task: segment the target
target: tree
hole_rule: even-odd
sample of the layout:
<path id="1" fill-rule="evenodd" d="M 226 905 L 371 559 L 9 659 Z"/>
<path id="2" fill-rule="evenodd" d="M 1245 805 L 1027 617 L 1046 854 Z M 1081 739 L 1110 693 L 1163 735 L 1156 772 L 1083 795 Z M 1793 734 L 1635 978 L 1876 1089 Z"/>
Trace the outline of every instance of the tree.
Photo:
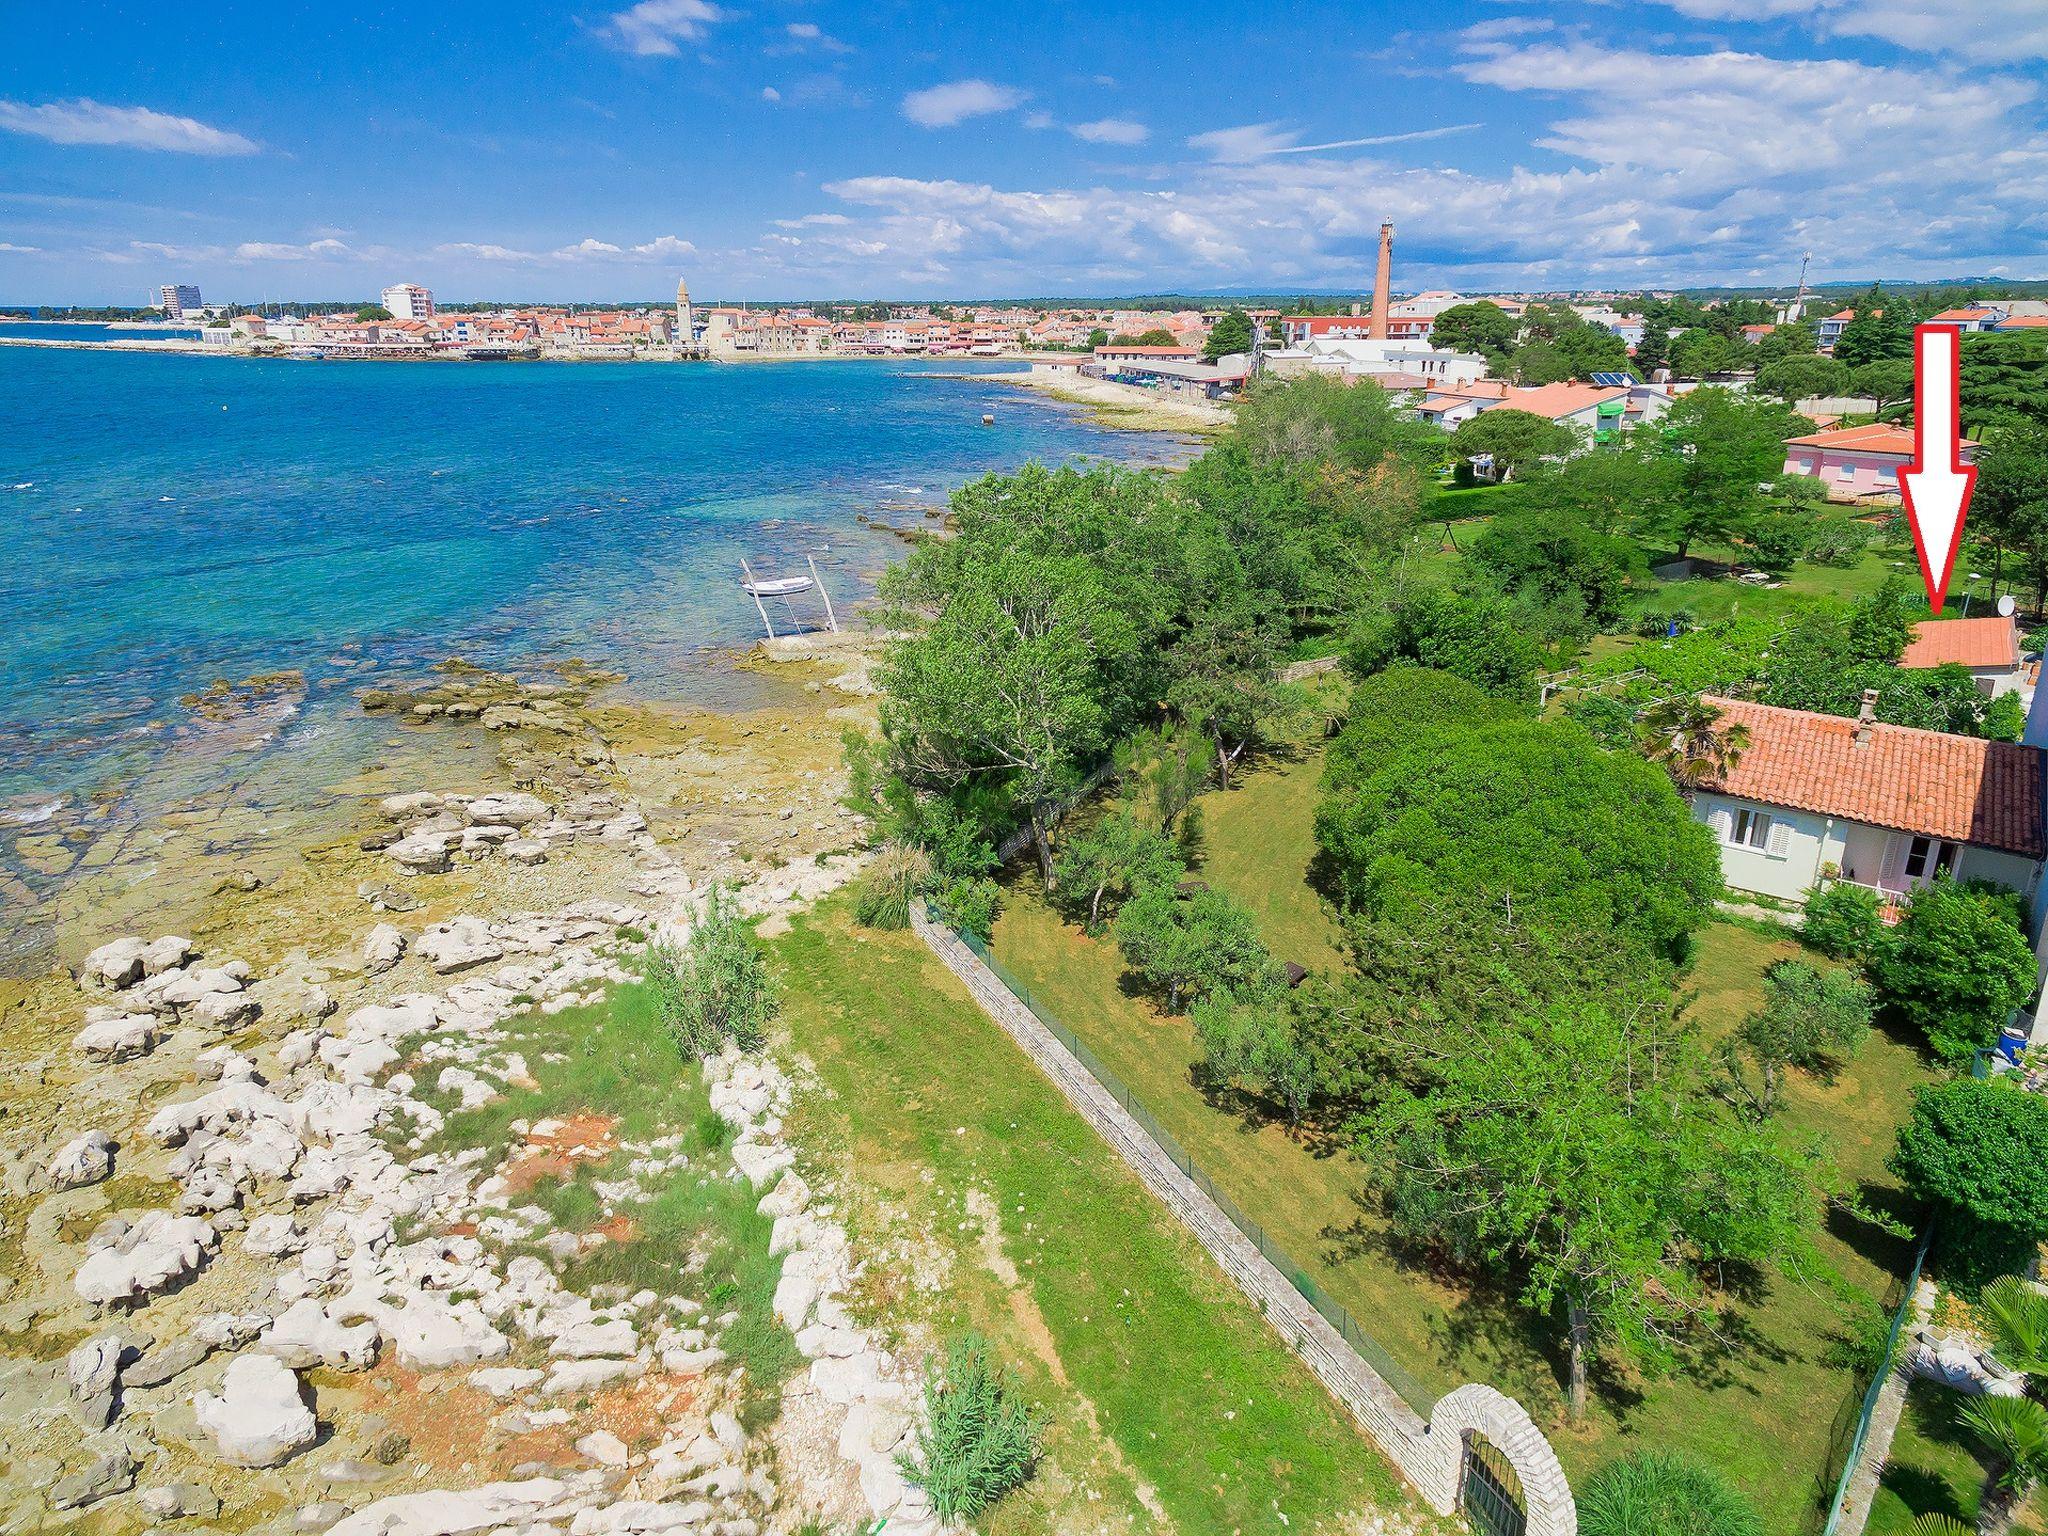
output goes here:
<path id="1" fill-rule="evenodd" d="M 1139 334 L 1134 338 L 1132 345 L 1148 347 L 1170 347 L 1178 345 L 1178 339 L 1169 330 L 1154 327 Z"/>
<path id="2" fill-rule="evenodd" d="M 1803 909 L 1801 935 L 1804 942 L 1824 955 L 1841 960 L 1863 960 L 1874 951 L 1883 933 L 1881 897 L 1868 887 L 1837 882 L 1809 896 Z"/>
<path id="3" fill-rule="evenodd" d="M 1368 618 L 1353 636 L 1345 661 L 1353 676 L 1368 677 L 1404 659 L 1452 674 L 1505 698 L 1528 696 L 1543 658 L 1539 646 L 1527 634 L 1519 616 L 1501 596 L 1479 592 L 1463 594 L 1441 587 L 1427 587 L 1404 598 L 1394 609 Z"/>
<path id="4" fill-rule="evenodd" d="M 1574 376 L 1571 362 L 1557 343 L 1547 340 L 1536 340 L 1521 346 L 1514 354 L 1510 364 L 1515 383 L 1529 387 L 1568 381 Z"/>
<path id="5" fill-rule="evenodd" d="M 1105 897 L 1119 902 L 1150 886 L 1172 886 L 1185 871 L 1180 855 L 1168 838 L 1141 827 L 1132 815 L 1120 812 L 1105 816 L 1087 831 L 1067 838 L 1055 867 L 1061 887 L 1086 902 L 1087 926 L 1091 932 L 1099 926 Z"/>
<path id="6" fill-rule="evenodd" d="M 1443 733 L 1482 728 L 1511 714 L 1502 701 L 1468 680 L 1443 671 L 1416 665 L 1397 665 L 1361 681 L 1352 689 L 1345 723 L 1326 751 L 1322 782 L 1326 791 L 1353 788 L 1375 773 L 1391 753 Z"/>
<path id="7" fill-rule="evenodd" d="M 1223 787 L 1228 788 L 1230 769 L 1240 752 L 1284 709 L 1285 696 L 1276 674 L 1290 636 L 1283 615 L 1275 610 L 1269 593 L 1250 579 L 1230 541 L 1213 533 L 1187 539 L 1179 584 L 1183 612 L 1169 654 L 1167 700 L 1179 718 L 1209 736 L 1216 746 L 1215 761 Z"/>
<path id="8" fill-rule="evenodd" d="M 1451 451 L 1461 461 L 1469 463 L 1480 457 L 1490 458 L 1496 480 L 1509 480 L 1518 470 L 1539 460 L 1563 458 L 1579 447 L 1579 438 L 1572 428 L 1533 413 L 1503 406 L 1480 412 L 1458 425 L 1451 437 Z"/>
<path id="9" fill-rule="evenodd" d="M 1724 539 L 1741 530 L 1763 507 L 1762 487 L 1776 476 L 1784 463 L 1783 441 L 1805 427 L 1805 420 L 1778 403 L 1711 386 L 1695 389 L 1678 400 L 1662 420 L 1662 442 L 1650 448 L 1642 488 L 1644 506 L 1639 520 L 1645 533 L 1671 540 L 1681 558 L 1696 540 Z"/>
<path id="10" fill-rule="evenodd" d="M 2048 1183 L 2039 1176 L 2048 1159 L 2048 1100 L 2002 1078 L 1959 1077 L 1919 1089 L 1908 1123 L 1901 1128 L 1889 1165 L 1916 1197 L 1934 1206 L 1945 1271 L 1959 1282 L 1986 1281 L 2024 1265 L 2035 1245 L 2048 1237 Z M 1957 1255 L 1987 1261 L 1990 1272 L 1979 1276 L 1954 1273 L 1949 1259 Z"/>
<path id="11" fill-rule="evenodd" d="M 1960 351 L 1961 419 L 1966 430 L 1977 432 L 2004 416 L 2018 416 L 2038 422 L 2048 422 L 2048 335 L 2036 331 L 2007 334 L 1965 335 Z"/>
<path id="12" fill-rule="evenodd" d="M 1719 1054 L 1730 1101 L 1759 1120 L 1769 1118 L 1779 1108 L 1784 1075 L 1789 1067 L 1826 1072 L 1852 1056 L 1867 1032 L 1873 1007 L 1868 987 L 1850 972 L 1836 969 L 1820 970 L 1799 960 L 1781 960 L 1766 969 L 1764 1004 L 1749 1016 Z"/>
<path id="13" fill-rule="evenodd" d="M 1763 1526 L 1753 1506 L 1713 1468 L 1675 1453 L 1640 1449 L 1606 1465 L 1587 1484 L 1577 1500 L 1580 1536 L 1763 1536 Z"/>
<path id="14" fill-rule="evenodd" d="M 1570 511 L 1522 505 L 1505 510 L 1491 520 L 1471 546 L 1470 559 L 1493 574 L 1507 591 L 1543 604 L 1564 604 L 1604 625 L 1618 619 L 1632 584 L 1648 575 L 1637 544 Z"/>
<path id="15" fill-rule="evenodd" d="M 1109 344 L 1110 338 L 1109 334 L 1103 327 L 1096 327 L 1089 332 L 1086 344 L 1088 348 L 1092 350 Z"/>
<path id="16" fill-rule="evenodd" d="M 1609 930 L 1649 955 L 1677 957 L 1722 884 L 1712 834 L 1692 817 L 1662 771 L 1634 756 L 1604 752 L 1574 723 L 1509 719 L 1458 732 L 1438 732 L 1391 752 L 1357 786 L 1325 795 L 1314 820 L 1326 878 L 1341 907 L 1377 918 L 1401 920 L 1438 908 L 1551 932 Z"/>
<path id="17" fill-rule="evenodd" d="M 1776 325 L 1757 345 L 1757 358 L 1760 367 L 1792 357 L 1812 354 L 1817 351 L 1817 334 L 1813 323 L 1802 321 Z"/>
<path id="18" fill-rule="evenodd" d="M 1712 329 L 1696 328 L 1685 331 L 1672 341 L 1670 349 L 1670 366 L 1677 377 L 1701 380 L 1711 374 L 1731 371 L 1748 366 L 1751 360 L 1745 343 L 1732 341 Z"/>
<path id="19" fill-rule="evenodd" d="M 1451 306 L 1437 315 L 1431 325 L 1430 338 L 1432 345 L 1458 352 L 1479 354 L 1491 358 L 1503 357 L 1512 350 L 1519 332 L 1519 323 L 1497 304 L 1485 299 Z"/>
<path id="20" fill-rule="evenodd" d="M 1627 371 L 1631 363 L 1626 344 L 1618 335 L 1602 326 L 1583 324 L 1563 331 L 1554 342 L 1571 379 L 1588 380 L 1596 373 Z"/>
<path id="21" fill-rule="evenodd" d="M 1682 793 L 1688 794 L 1707 781 L 1724 779 L 1746 753 L 1751 733 L 1741 724 L 1721 725 L 1723 711 L 1698 696 L 1676 695 L 1646 709 L 1638 721 L 1638 743 L 1644 756 L 1664 769 Z"/>
<path id="22" fill-rule="evenodd" d="M 1213 362 L 1226 355 L 1247 354 L 1252 350 L 1254 340 L 1252 323 L 1248 314 L 1242 309 L 1233 307 L 1222 314 L 1211 328 L 1205 343 L 1203 354 L 1205 359 Z"/>
<path id="23" fill-rule="evenodd" d="M 2018 897 L 1944 877 L 1914 893 L 1889 942 L 1877 955 L 1872 971 L 1887 1010 L 1922 1033 L 1935 1053 L 1951 1063 L 1966 1063 L 1974 1051 L 1995 1042 L 2000 1029 L 2034 989 L 2037 965 L 2018 916 Z"/>
<path id="24" fill-rule="evenodd" d="M 1225 894 L 1212 890 L 1200 890 L 1181 896 L 1172 888 L 1155 886 L 1141 890 L 1120 912 L 1112 928 L 1128 966 L 1145 981 L 1167 993 L 1169 1013 L 1180 1013 L 1183 1000 L 1203 996 L 1221 989 L 1244 987 L 1262 980 L 1272 965 L 1250 914 Z"/>
<path id="25" fill-rule="evenodd" d="M 2048 422 L 2008 415 L 1988 435 L 1977 460 L 1979 473 L 1968 528 L 1992 545 L 1994 587 L 2002 576 L 2006 551 L 2018 553 L 2033 579 L 2036 609 L 2041 606 L 2043 586 L 2048 584 Z"/>
<path id="26" fill-rule="evenodd" d="M 1838 397 L 1848 393 L 1853 383 L 1852 371 L 1842 362 L 1816 354 L 1804 354 L 1787 357 L 1760 365 L 1755 380 L 1756 390 L 1793 406 L 1805 399 Z"/>
<path id="27" fill-rule="evenodd" d="M 1913 365 L 1908 357 L 1874 361 L 1853 370 L 1853 386 L 1855 393 L 1873 398 L 1878 415 L 1883 415 L 1889 407 L 1912 399 L 1914 374 Z"/>
<path id="28" fill-rule="evenodd" d="M 1657 371 L 1669 365 L 1670 333 L 1662 324 L 1646 323 L 1632 358 L 1634 370 L 1646 380 Z"/>
<path id="29" fill-rule="evenodd" d="M 355 320 L 360 323 L 380 321 L 389 321 L 394 318 L 392 312 L 387 308 L 378 304 L 366 304 L 358 307 L 355 313 Z"/>
<path id="30" fill-rule="evenodd" d="M 1590 1358 L 1596 1350 L 1652 1366 L 1669 1359 L 1700 1329 L 1712 1310 L 1701 1281 L 1701 1264 L 1802 1262 L 1815 1214 L 1806 1168 L 1760 1130 L 1733 1124 L 1717 1112 L 1667 1003 L 1613 996 L 1569 1001 L 1466 1024 L 1455 1038 L 1408 1041 L 1414 1050 L 1441 1049 L 1423 1082 L 1404 1081 L 1360 1115 L 1361 1151 L 1378 1171 L 1398 1227 L 1409 1240 L 1434 1247 L 1453 1239 L 1514 1286 L 1525 1307 L 1560 1324 L 1567 1357 L 1567 1403 L 1575 1422 L 1585 1414 Z"/>
<path id="31" fill-rule="evenodd" d="M 1267 469 L 1279 464 L 1302 468 L 1318 462 L 1365 474 L 1381 471 L 1389 461 L 1417 468 L 1434 468 L 1441 451 L 1441 439 L 1436 430 L 1411 418 L 1381 386 L 1366 379 L 1351 383 L 1320 374 L 1288 379 L 1262 379 L 1248 391 L 1236 410 L 1231 440 L 1241 445 L 1253 463 Z"/>
<path id="32" fill-rule="evenodd" d="M 1291 1127 L 1298 1127 L 1318 1086 L 1318 1063 L 1288 1005 L 1288 995 L 1271 986 L 1247 992 L 1216 992 L 1197 1003 L 1191 1013 L 1196 1035 L 1203 1048 L 1202 1076 L 1212 1084 L 1254 1088 L 1280 1107 Z"/>
<path id="33" fill-rule="evenodd" d="M 1887 299 L 1880 286 L 1874 286 L 1853 304 L 1853 317 L 1843 329 L 1834 349 L 1835 357 L 1853 368 L 1888 359 L 1910 359 L 1912 352 L 1912 331 L 1901 299 Z"/>

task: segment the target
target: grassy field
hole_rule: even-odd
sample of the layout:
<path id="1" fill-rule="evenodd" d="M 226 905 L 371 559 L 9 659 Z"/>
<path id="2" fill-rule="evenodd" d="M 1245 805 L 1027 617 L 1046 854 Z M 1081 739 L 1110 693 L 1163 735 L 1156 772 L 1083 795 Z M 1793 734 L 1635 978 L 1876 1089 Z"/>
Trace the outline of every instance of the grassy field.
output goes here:
<path id="1" fill-rule="evenodd" d="M 911 1347 L 928 1347 L 970 1328 L 990 1338 L 1052 1420 L 1040 1476 L 978 1526 L 987 1532 L 1156 1530 L 1235 1536 L 1239 1533 L 1355 1529 L 1360 1511 L 1403 1507 L 1405 1497 L 1376 1451 L 1198 1247 L 913 935 L 854 929 L 841 900 L 802 920 L 774 946 L 788 986 L 784 1017 L 795 1053 L 815 1070 L 822 1090 L 800 1100 L 798 1142 L 827 1169 L 852 1173 L 842 1214 L 871 1263 L 869 1283 Z"/>
<path id="2" fill-rule="evenodd" d="M 1950 1390 L 1925 1382 L 1913 1386 L 1879 1484 L 1866 1528 L 1867 1536 L 1911 1536 L 1915 1520 L 1924 1513 L 1943 1514 L 1975 1526 L 1988 1470 L 1956 1415 L 1965 1399 Z M 2048 1494 L 2034 1493 L 2013 1528 L 2028 1534 L 2048 1530 Z"/>
<path id="3" fill-rule="evenodd" d="M 1091 939 L 1050 911 L 1027 884 L 1013 890 L 993 939 L 1000 961 L 1120 1075 L 1228 1194 L 1258 1221 L 1424 1385 L 1439 1392 L 1466 1380 L 1490 1381 L 1519 1396 L 1550 1434 L 1571 1473 L 1580 1478 L 1633 1442 L 1683 1448 L 1722 1467 L 1756 1498 L 1770 1531 L 1797 1531 L 1815 1502 L 1838 1407 L 1846 1419 L 1857 1383 L 1837 1352 L 1845 1315 L 1822 1287 L 1776 1280 L 1741 1313 L 1735 1348 L 1677 1376 L 1654 1381 L 1606 1376 L 1585 1426 L 1564 1424 L 1557 1358 L 1546 1331 L 1498 1296 L 1406 1264 L 1392 1255 L 1379 1216 L 1360 1199 L 1361 1171 L 1343 1150 L 1241 1117 L 1207 1100 L 1189 1081 L 1198 1050 L 1186 1020 L 1167 1017 L 1125 989 L 1114 944 Z M 1238 789 L 1204 799 L 1206 878 L 1253 908 L 1276 957 L 1323 969 L 1339 963 L 1334 928 L 1306 882 L 1319 755 L 1248 774 Z M 1875 1033 L 1837 1083 L 1800 1079 L 1791 1090 L 1787 1124 L 1826 1140 L 1851 1185 L 1879 1204 L 1893 1193 L 1882 1164 L 1913 1087 L 1928 1076 L 1915 1051 Z M 1728 1030 L 1760 999 L 1762 969 L 1797 945 L 1732 923 L 1707 928 L 1688 984 L 1703 1030 Z M 1823 1239 L 1828 1257 L 1864 1298 L 1860 1322 L 1877 1317 L 1903 1246 L 1845 1218 Z"/>

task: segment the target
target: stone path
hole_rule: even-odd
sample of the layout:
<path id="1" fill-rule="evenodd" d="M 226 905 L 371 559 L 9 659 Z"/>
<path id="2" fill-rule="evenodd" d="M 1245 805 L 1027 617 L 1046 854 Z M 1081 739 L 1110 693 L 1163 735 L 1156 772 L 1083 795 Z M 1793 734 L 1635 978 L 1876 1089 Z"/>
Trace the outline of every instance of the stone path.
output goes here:
<path id="1" fill-rule="evenodd" d="M 931 923 L 920 910 L 913 915 L 913 927 L 930 949 L 962 980 L 981 1007 L 1006 1030 L 1143 1181 L 1196 1236 L 1229 1276 L 1389 1457 L 1406 1472 L 1427 1438 L 1427 1425 L 1161 1147 L 1115 1098 L 953 932 Z"/>

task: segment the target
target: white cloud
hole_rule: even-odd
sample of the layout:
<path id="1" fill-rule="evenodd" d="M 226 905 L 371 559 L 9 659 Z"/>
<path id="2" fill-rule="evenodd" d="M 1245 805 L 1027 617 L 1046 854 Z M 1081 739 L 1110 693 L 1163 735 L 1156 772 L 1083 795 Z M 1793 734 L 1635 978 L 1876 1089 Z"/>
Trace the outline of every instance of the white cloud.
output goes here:
<path id="1" fill-rule="evenodd" d="M 82 98 L 36 105 L 0 99 L 0 129 L 67 145 L 113 146 L 207 156 L 239 156 L 257 153 L 260 145 L 241 134 L 209 125 L 192 118 L 158 112 L 148 108 L 115 106 Z"/>
<path id="2" fill-rule="evenodd" d="M 763 101 L 770 103 L 777 103 L 782 99 L 779 91 L 771 85 L 762 89 L 760 96 Z"/>
<path id="3" fill-rule="evenodd" d="M 1973 61 L 2000 61 L 2023 57 L 2048 57 L 2048 9 L 2038 0 L 1972 0 L 1960 9 L 1933 5 L 1924 0 L 1662 0 L 1671 8 L 1700 19 L 1748 21 L 1798 18 L 1825 35 L 1873 37 L 1915 51 L 1967 54 Z"/>
<path id="4" fill-rule="evenodd" d="M 902 114 L 916 124 L 929 128 L 953 126 L 969 118 L 1008 111 L 1022 104 L 1029 94 L 1017 88 L 976 79 L 967 79 L 933 86 L 909 93 L 902 100 Z"/>
<path id="5" fill-rule="evenodd" d="M 806 242 L 797 271 L 852 286 L 910 271 L 935 287 L 1051 287 L 1084 288 L 1118 273 L 1192 286 L 1261 282 L 1350 287 L 1369 281 L 1379 221 L 1394 219 L 1406 250 L 1402 281 L 1506 286 L 1789 280 L 1804 249 L 1823 254 L 1817 277 L 2039 268 L 2048 251 L 2048 214 L 2037 191 L 2048 179 L 2048 146 L 2037 83 L 1996 71 L 1876 66 L 1841 60 L 1779 59 L 1724 50 L 1680 54 L 1602 45 L 1552 29 L 1495 25 L 1463 33 L 1451 66 L 1475 85 L 1557 96 L 1564 102 L 1535 140 L 1556 162 L 1474 170 L 1405 162 L 1391 146 L 1470 132 L 1471 123 L 1308 145 L 1284 123 L 1258 123 L 1211 131 L 1189 141 L 1210 157 L 1137 186 L 994 185 L 874 174 L 827 184 L 855 219 Z"/>
<path id="6" fill-rule="evenodd" d="M 631 255 L 639 260 L 653 261 L 692 256 L 697 253 L 697 249 L 692 242 L 672 235 L 663 235 L 651 241 L 635 245 L 631 249 Z"/>
<path id="7" fill-rule="evenodd" d="M 799 40 L 816 40 L 822 36 L 821 28 L 814 23 L 801 22 L 787 24 L 786 31 L 791 38 Z"/>
<path id="8" fill-rule="evenodd" d="M 238 262 L 259 262 L 333 260 L 349 257 L 355 254 L 348 245 L 337 239 L 325 238 L 301 244 L 270 242 L 244 242 L 233 248 L 232 259 Z"/>
<path id="9" fill-rule="evenodd" d="M 573 245 L 561 247 L 550 254 L 552 259 L 566 262 L 621 255 L 621 246 L 592 238 L 586 238 Z"/>
<path id="10" fill-rule="evenodd" d="M 1150 130 L 1146 125 L 1132 120 L 1113 118 L 1106 118 L 1070 125 L 1069 132 L 1085 142 L 1121 145 L 1135 145 L 1143 143 L 1149 138 Z"/>
<path id="11" fill-rule="evenodd" d="M 787 229 L 794 229 L 812 227 L 833 227 L 849 225 L 854 221 L 847 215 L 836 213 L 812 213 L 798 218 L 775 220 L 776 227 Z"/>
<path id="12" fill-rule="evenodd" d="M 1335 150 L 1429 140 L 1472 131 L 1482 126 L 1476 122 L 1303 145 L 1298 143 L 1299 133 L 1271 122 L 1205 132 L 1187 139 L 1188 146 L 1208 153 L 1219 162 L 1239 163 L 1271 156 L 1324 153 Z"/>
<path id="13" fill-rule="evenodd" d="M 10 242 L 0 241 L 0 253 L 13 254 L 41 254 L 41 248 L 33 246 L 17 244 Z"/>
<path id="14" fill-rule="evenodd" d="M 557 266 L 589 264 L 617 265 L 666 261 L 696 255 L 695 245 L 671 234 L 628 247 L 592 237 L 547 251 L 526 250 L 494 243 L 452 242 L 435 246 L 430 254 L 439 257 L 463 257 L 490 262 L 516 265 Z"/>
<path id="15" fill-rule="evenodd" d="M 680 43 L 700 41 L 710 26 L 723 19 L 725 13 L 707 0 L 641 0 L 637 5 L 612 15 L 602 30 L 620 48 L 640 56 L 676 56 L 681 52 Z"/>
<path id="16" fill-rule="evenodd" d="M 1035 110 L 1023 116 L 1022 123 L 1027 130 L 1036 131 L 1043 131 L 1057 126 L 1057 121 L 1052 113 L 1041 110 Z"/>

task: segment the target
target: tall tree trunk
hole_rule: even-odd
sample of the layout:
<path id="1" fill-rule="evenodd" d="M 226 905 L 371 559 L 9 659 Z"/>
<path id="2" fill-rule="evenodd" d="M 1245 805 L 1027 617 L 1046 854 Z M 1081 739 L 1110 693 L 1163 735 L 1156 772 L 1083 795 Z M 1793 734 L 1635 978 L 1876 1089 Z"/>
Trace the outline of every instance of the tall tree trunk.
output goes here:
<path id="1" fill-rule="evenodd" d="M 1575 1300 L 1568 1303 L 1568 1416 L 1575 1425 L 1583 1420 L 1587 1404 L 1587 1356 L 1590 1332 L 1590 1318 L 1585 1308 Z"/>
<path id="2" fill-rule="evenodd" d="M 1031 810 L 1030 823 L 1044 886 L 1048 893 L 1055 887 L 1055 880 L 1052 855 L 1044 815 L 1044 805 L 1039 802 L 1034 802 Z"/>
<path id="3" fill-rule="evenodd" d="M 1215 737 L 1216 754 L 1220 788 L 1227 791 L 1230 787 L 1230 755 L 1227 750 L 1224 738 L 1220 732 Z"/>
<path id="4" fill-rule="evenodd" d="M 1091 896 L 1089 914 L 1089 928 L 1091 932 L 1099 926 L 1099 906 L 1106 887 L 1102 885 L 1098 885 Z"/>

